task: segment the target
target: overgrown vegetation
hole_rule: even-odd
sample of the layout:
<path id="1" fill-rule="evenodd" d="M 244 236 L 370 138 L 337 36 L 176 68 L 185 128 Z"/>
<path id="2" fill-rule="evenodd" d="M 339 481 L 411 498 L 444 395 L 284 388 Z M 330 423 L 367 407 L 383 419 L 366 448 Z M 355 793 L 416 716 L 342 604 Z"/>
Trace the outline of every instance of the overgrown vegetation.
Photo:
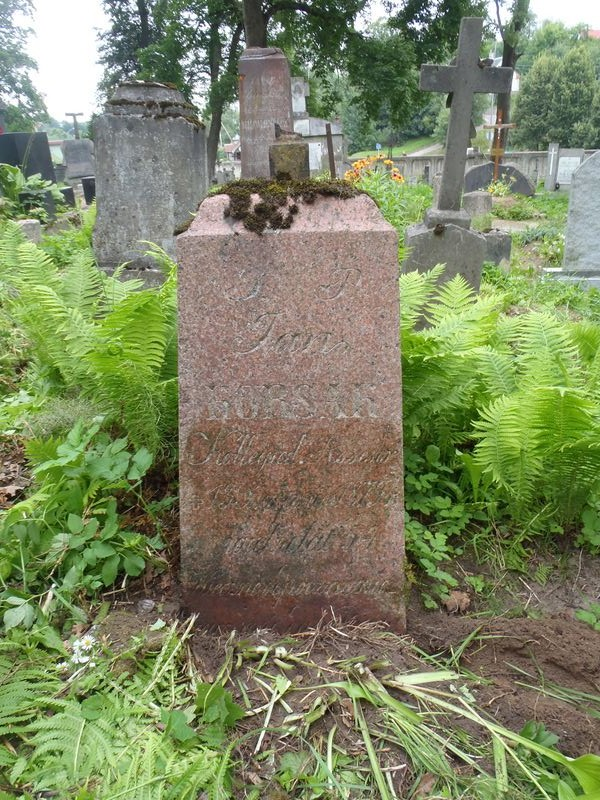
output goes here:
<path id="1" fill-rule="evenodd" d="M 122 587 L 150 566 L 159 571 L 166 566 L 159 514 L 173 499 L 150 500 L 149 479 L 165 483 L 173 474 L 177 405 L 175 267 L 162 252 L 151 248 L 166 276 L 158 290 L 98 272 L 90 248 L 94 210 L 80 224 L 33 246 L 11 222 L 0 228 L 0 450 L 24 447 L 29 485 L 12 486 L 0 499 L 0 608 L 4 637 L 0 645 L 0 795 L 36 800 L 51 793 L 69 800 L 196 798 L 393 798 L 407 796 L 574 800 L 600 796 L 600 762 L 594 755 L 569 760 L 558 751 L 556 737 L 536 721 L 517 734 L 488 719 L 478 705 L 476 686 L 459 668 L 459 659 L 422 661 L 401 640 L 372 626 L 342 631 L 358 650 L 317 658 L 314 641 L 298 637 L 267 645 L 236 639 L 225 642 L 221 668 L 202 671 L 190 651 L 193 619 L 182 628 L 158 619 L 117 648 L 105 633 L 100 593 Z M 600 551 L 600 295 L 520 269 L 508 273 L 489 267 L 479 296 L 460 277 L 441 285 L 442 268 L 400 276 L 404 398 L 407 544 L 414 575 L 428 604 L 435 605 L 457 584 L 451 560 L 465 548 L 486 557 L 500 551 L 505 564 L 524 571 L 533 547 L 574 544 L 593 554 Z M 356 186 L 371 193 L 398 232 L 420 217 L 431 196 L 429 187 L 409 187 L 380 167 L 358 171 Z M 562 197 L 528 200 L 544 225 L 560 232 Z M 598 609 L 593 605 L 577 614 L 592 626 L 598 625 Z M 367 639 L 387 654 L 376 659 L 360 649 Z"/>

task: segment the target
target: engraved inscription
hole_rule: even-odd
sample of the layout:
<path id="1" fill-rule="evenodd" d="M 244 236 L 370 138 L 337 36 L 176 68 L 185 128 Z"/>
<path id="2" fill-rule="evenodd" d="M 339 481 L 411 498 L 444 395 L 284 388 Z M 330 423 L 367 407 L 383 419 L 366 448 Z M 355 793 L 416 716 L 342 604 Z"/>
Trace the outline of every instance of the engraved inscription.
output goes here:
<path id="1" fill-rule="evenodd" d="M 283 322 L 277 319 L 282 316 L 282 312 L 264 312 L 248 323 L 246 331 L 239 337 L 234 347 L 234 352 L 241 354 L 248 354 L 262 350 L 278 355 L 311 354 L 329 355 L 335 352 L 345 352 L 351 349 L 349 343 L 331 331 L 288 331 L 283 329 Z"/>
<path id="2" fill-rule="evenodd" d="M 235 484 L 223 483 L 216 486 L 196 505 L 197 509 L 208 503 L 214 511 L 239 511 L 249 515 L 255 513 L 263 514 L 267 511 L 283 507 L 289 512 L 304 514 L 318 512 L 325 509 L 340 507 L 362 509 L 378 506 L 384 507 L 399 500 L 401 496 L 400 481 L 393 476 L 380 480 L 366 480 L 360 483 L 342 486 L 325 492 L 306 491 L 301 493 L 290 491 L 283 488 L 275 493 L 261 492 L 260 488 L 242 490 Z"/>
<path id="3" fill-rule="evenodd" d="M 190 466 L 206 466 L 255 467 L 261 470 L 268 466 L 286 465 L 284 466 L 302 465 L 307 458 L 314 464 L 348 466 L 374 466 L 392 464 L 398 459 L 397 448 L 381 446 L 372 448 L 357 447 L 352 441 L 344 440 L 345 448 L 338 440 L 331 437 L 323 444 L 319 442 L 310 442 L 309 433 L 301 433 L 285 447 L 279 447 L 274 444 L 263 445 L 263 436 L 238 428 L 222 427 L 213 432 L 198 430 L 189 435 L 187 445 L 187 461 Z"/>
<path id="4" fill-rule="evenodd" d="M 330 548 L 337 542 L 343 541 L 346 561 L 352 561 L 353 547 L 360 542 L 362 546 L 377 540 L 377 530 L 372 528 L 366 531 L 341 524 L 326 528 L 321 528 L 315 520 L 299 528 L 284 526 L 280 520 L 282 510 L 278 509 L 267 531 L 259 538 L 239 536 L 228 541 L 226 548 L 227 554 L 256 553 L 282 554 L 290 556 L 323 552 L 326 548 Z M 288 569 L 287 565 L 279 570 L 284 576 Z"/>
<path id="5" fill-rule="evenodd" d="M 263 385 L 242 384 L 238 385 L 209 385 L 202 387 L 201 396 L 205 398 L 198 411 L 198 416 L 213 420 L 242 419 L 297 419 L 332 418 L 336 419 L 359 418 L 376 419 L 375 386 L 367 384 L 342 385 L 335 383 L 319 386 L 308 383 L 293 384 L 289 385 L 275 383 Z"/>
<path id="6" fill-rule="evenodd" d="M 331 300 L 336 299 L 342 295 L 347 287 L 356 287 L 360 285 L 361 281 L 361 270 L 357 268 L 339 268 L 332 271 L 331 280 L 330 284 L 322 284 L 319 288 L 319 295 L 324 300 Z"/>
<path id="7" fill-rule="evenodd" d="M 257 276 L 253 276 L 250 271 L 242 270 L 240 274 L 238 283 L 226 290 L 225 294 L 226 298 L 234 302 L 241 302 L 257 298 L 261 293 L 265 276 L 264 271 Z"/>

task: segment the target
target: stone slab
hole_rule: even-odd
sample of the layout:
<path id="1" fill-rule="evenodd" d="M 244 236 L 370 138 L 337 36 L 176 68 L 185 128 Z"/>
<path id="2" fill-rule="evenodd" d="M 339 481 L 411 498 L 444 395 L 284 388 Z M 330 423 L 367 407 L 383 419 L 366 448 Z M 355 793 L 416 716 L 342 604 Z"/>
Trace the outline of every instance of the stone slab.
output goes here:
<path id="1" fill-rule="evenodd" d="M 239 59 L 239 95 L 240 115 L 241 171 L 242 178 L 261 177 L 270 177 L 269 158 L 269 145 L 275 141 L 275 122 L 285 131 L 293 131 L 293 119 L 290 70 L 288 60 L 279 48 L 247 48 Z"/>
<path id="2" fill-rule="evenodd" d="M 87 139 L 73 139 L 71 140 L 65 140 L 62 145 L 64 161 L 66 165 L 66 180 L 76 179 L 87 176 L 95 175 L 94 145 L 92 141 Z"/>
<path id="3" fill-rule="evenodd" d="M 464 192 L 472 192 L 487 188 L 494 180 L 494 162 L 488 162 L 483 164 L 473 167 L 465 172 Z M 502 164 L 499 168 L 499 174 L 501 179 L 507 181 L 510 188 L 510 193 L 532 196 L 535 194 L 535 187 L 527 177 L 515 167 L 507 164 Z"/>
<path id="4" fill-rule="evenodd" d="M 463 206 L 468 215 L 472 218 L 484 216 L 492 212 L 492 197 L 490 193 L 486 191 L 475 191 L 473 192 L 466 192 L 463 196 Z"/>
<path id="5" fill-rule="evenodd" d="M 46 133 L 17 133 L 5 133 L 0 136 L 0 162 L 20 167 L 24 175 L 28 177 L 39 173 L 44 180 L 55 182 L 56 178 L 52 161 L 50 149 Z"/>
<path id="6" fill-rule="evenodd" d="M 600 273 L 600 150 L 582 162 L 573 175 L 569 203 L 565 236 L 564 269 L 570 272 L 591 273 Z"/>
<path id="7" fill-rule="evenodd" d="M 206 198 L 189 230 L 177 238 L 179 273 L 181 574 L 187 605 L 199 613 L 202 624 L 243 627 L 270 626 L 289 631 L 315 624 L 328 609 L 346 619 L 385 619 L 395 630 L 404 630 L 403 567 L 402 431 L 397 270 L 397 237 L 367 195 L 344 200 L 319 196 L 313 204 L 300 203 L 291 228 L 257 235 L 225 215 L 227 196 Z"/>
<path id="8" fill-rule="evenodd" d="M 581 164 L 585 157 L 585 153 L 584 149 L 578 148 L 559 149 L 556 176 L 556 185 L 558 189 L 571 187 L 574 173 Z"/>
<path id="9" fill-rule="evenodd" d="M 36 219 L 22 219 L 20 220 L 16 220 L 16 223 L 19 227 L 27 239 L 35 244 L 41 244 L 42 230 L 40 221 Z"/>
<path id="10" fill-rule="evenodd" d="M 442 282 L 446 282 L 460 273 L 477 292 L 480 285 L 482 264 L 486 257 L 487 249 L 485 238 L 482 234 L 452 224 L 440 225 L 436 228 L 428 228 L 424 223 L 408 227 L 405 237 L 405 244 L 410 250 L 402 265 L 402 272 L 408 272 L 414 270 L 425 271 L 440 263 L 446 264 L 446 268 L 442 277 Z"/>
<path id="11" fill-rule="evenodd" d="M 499 266 L 502 262 L 510 263 L 512 248 L 512 237 L 508 232 L 500 230 L 491 230 L 483 234 L 486 242 L 486 252 L 485 261 L 490 262 Z"/>

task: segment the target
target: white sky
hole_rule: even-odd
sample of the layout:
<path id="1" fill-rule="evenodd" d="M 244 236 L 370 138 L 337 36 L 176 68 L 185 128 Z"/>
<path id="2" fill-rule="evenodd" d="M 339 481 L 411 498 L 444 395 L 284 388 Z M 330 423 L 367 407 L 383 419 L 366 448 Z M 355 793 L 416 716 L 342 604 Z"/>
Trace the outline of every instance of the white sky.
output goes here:
<path id="1" fill-rule="evenodd" d="M 95 29 L 104 29 L 107 24 L 102 11 L 100 0 L 35 0 L 36 9 L 33 24 L 35 35 L 30 36 L 29 51 L 38 63 L 38 72 L 33 75 L 35 85 L 44 96 L 51 116 L 60 120 L 65 119 L 65 112 L 84 112 L 84 119 L 97 109 L 96 88 L 102 72 L 97 63 L 97 46 Z M 545 19 L 561 21 L 569 27 L 580 23 L 587 23 L 591 28 L 600 30 L 600 0 L 531 0 L 531 8 L 540 22 Z"/>

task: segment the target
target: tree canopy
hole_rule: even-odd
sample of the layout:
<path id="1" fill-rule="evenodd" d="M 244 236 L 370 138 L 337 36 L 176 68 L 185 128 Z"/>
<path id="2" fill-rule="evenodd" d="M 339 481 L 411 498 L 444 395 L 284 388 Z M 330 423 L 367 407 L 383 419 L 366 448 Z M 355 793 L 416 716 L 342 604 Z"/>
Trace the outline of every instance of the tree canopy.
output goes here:
<path id="1" fill-rule="evenodd" d="M 33 120 L 45 116 L 46 108 L 42 98 L 35 88 L 30 76 L 30 71 L 36 68 L 35 61 L 25 53 L 26 42 L 30 30 L 15 22 L 15 16 L 20 15 L 26 17 L 30 15 L 32 10 L 32 0 L 0 0 L 0 18 L 3 22 L 0 26 L 0 103 L 7 107 L 6 115 L 9 128 L 23 129 L 30 126 Z"/>
<path id="2" fill-rule="evenodd" d="M 281 47 L 297 69 L 325 78 L 341 70 L 347 73 L 356 99 L 367 116 L 374 117 L 383 109 L 395 126 L 410 120 L 417 108 L 428 100 L 418 93 L 418 67 L 429 58 L 440 60 L 449 55 L 456 42 L 461 16 L 485 12 L 486 0 L 389 0 L 389 20 L 377 30 L 358 30 L 356 24 L 358 16 L 367 10 L 371 0 L 242 0 L 145 0 L 102 0 L 111 23 L 109 30 L 101 34 L 101 60 L 106 70 L 103 84 L 105 91 L 120 80 L 134 77 L 174 82 L 187 96 L 203 94 L 206 99 L 206 111 L 211 117 L 208 145 L 210 162 L 214 164 L 223 109 L 236 98 L 237 90 L 237 64 L 243 45 L 267 44 Z M 325 105 L 333 106 L 337 97 L 332 80 L 323 95 Z"/>
<path id="3" fill-rule="evenodd" d="M 562 57 L 551 54 L 544 54 L 539 56 L 524 79 L 517 99 L 514 118 L 517 125 L 513 140 L 515 144 L 526 149 L 546 149 L 551 141 L 557 141 L 564 147 L 600 147 L 600 84 L 596 78 L 593 63 L 587 48 L 581 45 L 570 50 Z"/>

